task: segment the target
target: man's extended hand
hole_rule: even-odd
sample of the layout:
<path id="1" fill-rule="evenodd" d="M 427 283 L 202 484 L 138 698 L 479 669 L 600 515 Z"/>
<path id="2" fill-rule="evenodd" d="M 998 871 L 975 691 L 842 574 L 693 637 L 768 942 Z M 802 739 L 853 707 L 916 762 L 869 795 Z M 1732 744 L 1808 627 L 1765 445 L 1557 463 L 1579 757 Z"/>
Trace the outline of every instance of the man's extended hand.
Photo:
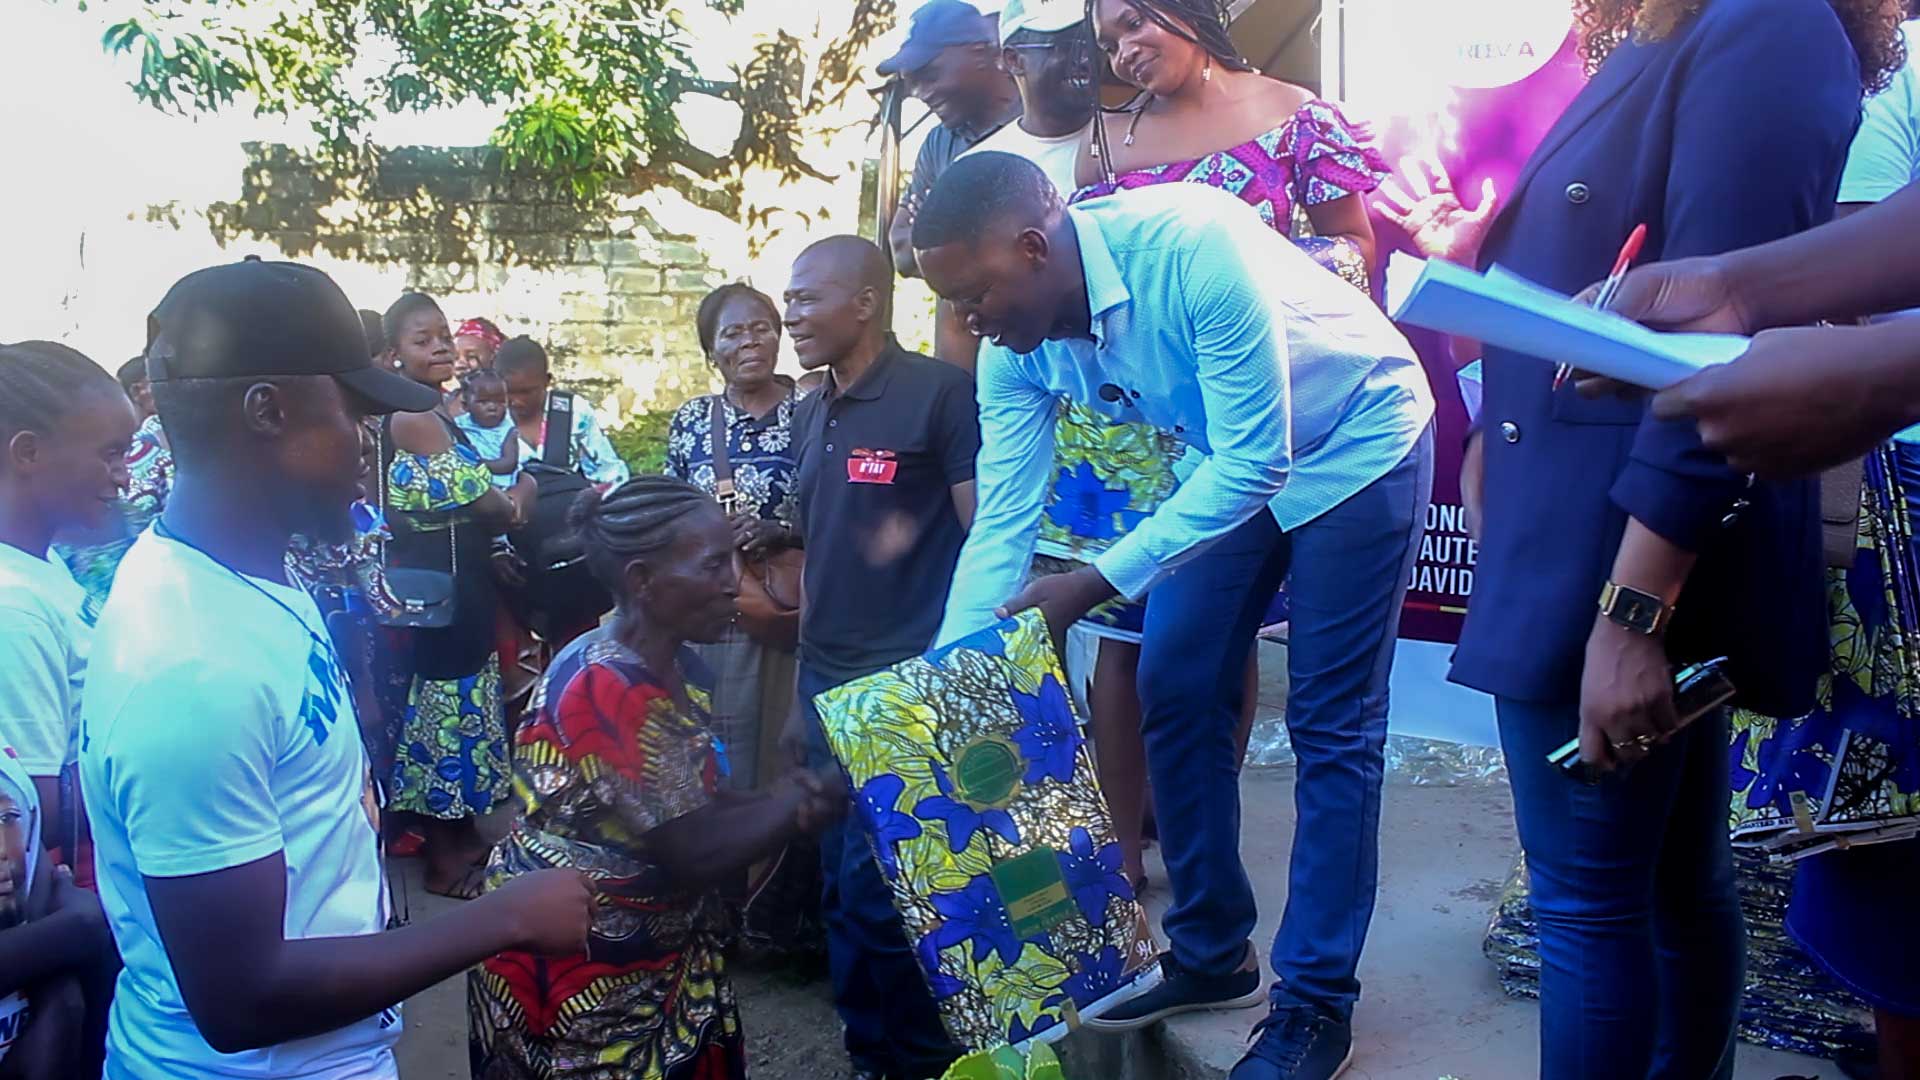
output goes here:
<path id="1" fill-rule="evenodd" d="M 1920 356 L 1900 346 L 1900 339 L 1920 336 L 1896 323 L 1881 327 L 1838 327 L 1771 330 L 1757 335 L 1747 353 L 1733 363 L 1706 370 L 1659 394 L 1652 403 L 1655 415 L 1665 419 L 1695 417 L 1705 446 L 1725 455 L 1735 469 L 1770 476 L 1806 475 L 1860 456 L 1914 420 Z"/>
<path id="2" fill-rule="evenodd" d="M 1030 608 L 1039 608 L 1058 649 L 1062 648 L 1067 630 L 1095 606 L 1116 595 L 1116 589 L 1091 565 L 1063 574 L 1052 575 L 1036 579 L 995 613 L 1003 620 Z"/>
<path id="3" fill-rule="evenodd" d="M 512 878 L 483 899 L 502 909 L 510 920 L 511 936 L 519 949 L 542 955 L 560 956 L 586 952 L 596 901 L 595 887 L 586 874 L 572 870 L 549 869 Z"/>

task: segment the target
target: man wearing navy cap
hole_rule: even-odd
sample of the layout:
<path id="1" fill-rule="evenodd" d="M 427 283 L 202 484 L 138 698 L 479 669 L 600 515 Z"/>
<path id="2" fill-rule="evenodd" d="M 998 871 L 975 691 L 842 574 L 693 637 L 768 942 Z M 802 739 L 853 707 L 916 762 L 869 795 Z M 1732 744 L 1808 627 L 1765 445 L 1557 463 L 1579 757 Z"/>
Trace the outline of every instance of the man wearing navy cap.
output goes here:
<path id="1" fill-rule="evenodd" d="M 908 277 L 920 277 L 911 244 L 911 230 L 917 207 L 946 168 L 964 152 L 1021 114 L 1021 100 L 1015 83 L 999 65 L 999 39 L 995 20 L 961 0 L 930 0 L 913 14 L 907 41 L 896 54 L 876 66 L 881 76 L 902 78 L 909 93 L 923 102 L 941 122 L 925 139 L 890 229 L 889 243 L 898 273 Z"/>

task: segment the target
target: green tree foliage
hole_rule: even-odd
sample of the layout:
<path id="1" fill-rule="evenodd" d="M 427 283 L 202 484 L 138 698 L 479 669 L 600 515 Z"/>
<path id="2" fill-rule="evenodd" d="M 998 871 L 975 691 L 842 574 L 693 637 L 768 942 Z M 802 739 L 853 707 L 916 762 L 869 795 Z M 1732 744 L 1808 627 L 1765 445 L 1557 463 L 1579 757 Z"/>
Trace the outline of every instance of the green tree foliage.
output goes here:
<path id="1" fill-rule="evenodd" d="M 869 77 L 861 67 L 864 47 L 896 21 L 895 0 L 844 0 L 853 8 L 847 31 L 824 42 L 802 42 L 784 30 L 762 34 L 742 12 L 763 0 L 91 0 L 93 10 L 106 13 L 105 49 L 137 59 L 134 94 L 162 110 L 185 114 L 240 107 L 310 122 L 330 158 L 345 165 L 367 161 L 369 125 L 380 115 L 477 102 L 505 109 L 505 119 L 491 137 L 509 169 L 553 177 L 587 203 L 613 187 L 639 191 L 658 185 L 736 189 L 744 169 L 767 168 L 784 177 L 823 175 L 806 156 L 810 118 L 841 103 Z M 674 107 L 694 95 L 708 95 L 738 105 L 744 118 L 728 154 L 710 153 L 690 140 Z M 717 50 L 734 58 L 721 78 L 699 68 L 693 32 L 685 13 L 691 5 L 732 17 L 740 42 Z"/>
<path id="2" fill-rule="evenodd" d="M 608 435 L 615 451 L 628 466 L 634 475 L 659 474 L 664 471 L 669 427 L 672 414 L 669 410 L 635 414 L 619 427 L 609 430 Z"/>

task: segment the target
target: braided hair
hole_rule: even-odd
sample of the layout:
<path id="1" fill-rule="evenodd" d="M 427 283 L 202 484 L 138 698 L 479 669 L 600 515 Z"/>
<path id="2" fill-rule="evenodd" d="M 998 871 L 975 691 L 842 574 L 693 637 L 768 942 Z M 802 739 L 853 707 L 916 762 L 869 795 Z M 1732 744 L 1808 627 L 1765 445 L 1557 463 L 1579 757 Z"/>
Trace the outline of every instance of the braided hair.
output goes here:
<path id="1" fill-rule="evenodd" d="M 683 520 L 702 510 L 720 511 L 719 503 L 700 488 L 674 477 L 649 475 L 632 479 L 604 493 L 592 488 L 584 491 L 569 511 L 568 520 L 573 539 L 594 577 L 618 601 L 624 602 L 624 579 L 626 566 L 635 560 L 656 557 L 680 539 Z"/>
<path id="2" fill-rule="evenodd" d="M 1231 19 L 1229 0 L 1126 0 L 1139 12 L 1167 32 L 1204 50 L 1214 61 L 1230 71 L 1253 72 L 1259 70 L 1240 53 L 1228 30 Z M 1144 90 L 1116 109 L 1103 106 L 1096 110 L 1094 128 L 1095 154 L 1111 182 L 1111 154 L 1105 119 L 1107 113 L 1131 113 L 1144 108 Z M 1085 0 L 1086 24 L 1090 31 L 1095 25 L 1097 0 Z"/>
<path id="3" fill-rule="evenodd" d="M 119 385 L 114 376 L 82 354 L 69 347 L 49 341 L 24 341 L 0 346 L 0 447 L 22 431 L 43 432 L 65 416 L 85 393 L 112 389 L 119 393 Z"/>
<path id="4" fill-rule="evenodd" d="M 1229 0 L 1127 0 L 1131 5 L 1164 30 L 1205 50 L 1215 61 L 1232 70 L 1247 72 L 1256 70 L 1253 64 L 1241 55 L 1228 30 L 1231 19 Z M 1086 26 L 1094 26 L 1097 0 L 1086 0 Z"/>

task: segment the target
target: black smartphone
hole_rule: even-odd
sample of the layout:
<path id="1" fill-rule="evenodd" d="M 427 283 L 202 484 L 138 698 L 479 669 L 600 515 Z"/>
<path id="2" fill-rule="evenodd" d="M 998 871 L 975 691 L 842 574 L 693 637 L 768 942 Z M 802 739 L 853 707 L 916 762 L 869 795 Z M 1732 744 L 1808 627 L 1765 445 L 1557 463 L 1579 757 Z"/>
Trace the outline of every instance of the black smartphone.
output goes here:
<path id="1" fill-rule="evenodd" d="M 1701 716 L 1725 704 L 1735 696 L 1736 689 L 1723 670 L 1727 661 L 1725 657 L 1686 666 L 1675 674 L 1674 702 L 1679 724 L 1675 731 L 1683 728 Z M 1570 776 L 1588 783 L 1596 783 L 1599 778 L 1580 757 L 1579 741 L 1576 737 L 1549 754 L 1546 760 Z"/>

